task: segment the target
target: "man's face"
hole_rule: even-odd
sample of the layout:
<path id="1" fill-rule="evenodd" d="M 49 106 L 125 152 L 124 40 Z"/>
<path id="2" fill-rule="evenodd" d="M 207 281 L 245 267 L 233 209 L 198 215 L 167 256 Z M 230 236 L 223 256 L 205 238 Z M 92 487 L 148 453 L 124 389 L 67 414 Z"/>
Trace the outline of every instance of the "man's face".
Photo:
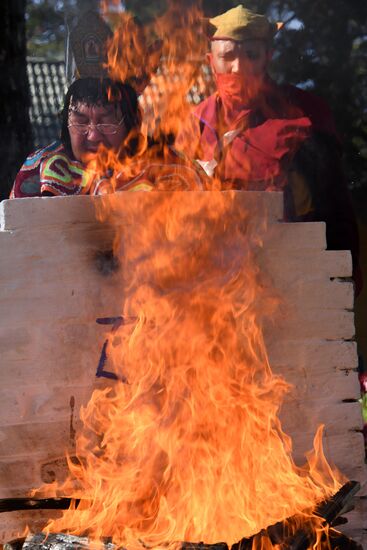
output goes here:
<path id="1" fill-rule="evenodd" d="M 71 104 L 69 111 L 68 124 L 72 151 L 75 159 L 82 161 L 96 153 L 100 144 L 109 149 L 118 150 L 127 134 L 126 128 L 123 122 L 120 108 L 114 104 L 104 105 L 89 105 L 78 101 L 76 104 Z"/>
<path id="2" fill-rule="evenodd" d="M 242 75 L 246 81 L 250 78 L 264 79 L 270 58 L 270 54 L 265 42 L 260 40 L 245 40 L 241 42 L 226 39 L 224 40 L 213 40 L 211 43 L 211 51 L 209 58 L 211 65 L 215 73 L 236 73 Z"/>

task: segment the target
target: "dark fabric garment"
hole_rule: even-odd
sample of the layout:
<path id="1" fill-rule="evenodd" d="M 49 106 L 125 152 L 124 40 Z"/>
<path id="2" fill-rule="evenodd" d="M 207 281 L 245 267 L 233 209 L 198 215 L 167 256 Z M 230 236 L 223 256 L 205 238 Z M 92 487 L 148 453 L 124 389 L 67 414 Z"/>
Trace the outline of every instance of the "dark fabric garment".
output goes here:
<path id="1" fill-rule="evenodd" d="M 295 212 L 286 214 L 291 221 L 322 221 L 326 223 L 326 236 L 328 249 L 335 250 L 350 250 L 352 255 L 353 271 L 353 277 L 355 284 L 355 294 L 359 294 L 362 288 L 362 273 L 359 263 L 359 236 L 357 223 L 343 168 L 340 143 L 334 135 L 323 132 L 315 131 L 302 145 L 294 158 L 292 168 L 295 172 L 303 176 L 310 192 L 312 209 L 301 216 Z M 288 202 L 294 204 L 294 200 L 292 200 Z M 289 190 L 291 194 L 291 184 Z"/>
<path id="2" fill-rule="evenodd" d="M 289 85 L 279 86 L 268 79 L 261 94 L 248 105 L 233 111 L 231 119 L 222 120 L 221 111 L 221 100 L 218 94 L 214 94 L 201 103 L 193 113 L 194 125 L 199 126 L 199 132 L 191 129 L 188 138 L 190 153 L 196 158 L 208 162 L 214 158 L 218 164 L 216 174 L 227 187 L 232 182 L 237 182 L 237 186 L 244 189 L 282 188 L 286 182 L 285 174 L 302 142 L 310 136 L 312 131 L 319 131 L 336 135 L 335 126 L 329 109 L 323 101 L 310 94 Z M 223 137 L 228 132 L 238 132 L 227 147 Z"/>

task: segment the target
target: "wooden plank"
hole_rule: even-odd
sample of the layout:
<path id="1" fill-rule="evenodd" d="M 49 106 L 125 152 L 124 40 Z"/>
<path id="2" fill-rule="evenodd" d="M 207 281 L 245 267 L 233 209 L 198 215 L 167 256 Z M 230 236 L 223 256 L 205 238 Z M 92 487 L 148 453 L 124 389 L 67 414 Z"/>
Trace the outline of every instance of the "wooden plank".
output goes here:
<path id="1" fill-rule="evenodd" d="M 324 432 L 328 435 L 342 435 L 347 433 L 352 430 L 361 430 L 363 426 L 362 419 L 361 407 L 359 403 L 345 403 L 327 399 L 319 400 L 316 398 L 312 400 L 304 400 L 296 399 L 284 403 L 281 410 L 280 416 L 283 427 L 287 433 L 295 434 L 299 431 L 302 437 L 314 434 L 318 426 L 323 423 L 326 427 Z"/>
<path id="2" fill-rule="evenodd" d="M 315 250 L 326 250 L 326 224 L 323 222 L 308 222 L 306 223 L 298 222 L 296 223 L 280 223 L 270 225 L 267 232 L 264 236 L 264 240 L 263 245 L 266 250 L 277 251 L 281 252 L 288 251 L 293 254 L 294 250 L 304 250 L 308 249 Z"/>
<path id="3" fill-rule="evenodd" d="M 365 483 L 366 479 L 366 473 L 364 461 L 364 453 L 363 434 L 351 431 L 344 434 L 329 435 L 323 439 L 324 450 L 326 457 L 340 469 L 345 475 L 349 477 L 349 472 L 360 472 L 360 477 L 356 480 Z M 294 449 L 293 454 L 297 464 L 303 464 L 305 461 L 305 453 L 312 449 L 313 441 L 311 434 L 308 437 L 298 431 L 293 437 Z"/>
<path id="4" fill-rule="evenodd" d="M 42 453 L 31 453 L 25 456 L 2 458 L 0 461 L 0 472 L 4 473 L 0 490 L 0 498 L 5 498 L 10 497 L 14 498 L 27 496 L 31 490 L 39 488 L 45 485 L 54 483 L 56 481 L 61 484 L 66 480 L 69 474 L 65 453 L 60 448 L 58 454 L 55 449 L 53 456 L 47 456 L 46 449 L 41 449 Z"/>
<path id="5" fill-rule="evenodd" d="M 25 198 L 21 201 L 5 200 L 0 204 L 0 230 L 8 230 L 48 225 L 51 226 L 58 226 L 64 224 L 75 223 L 76 219 L 80 223 L 90 222 L 95 220 L 95 203 L 98 198 L 91 199 L 91 196 L 71 196 L 69 197 L 61 197 Z"/>
<path id="6" fill-rule="evenodd" d="M 54 448 L 61 452 L 62 450 L 66 453 L 73 437 L 71 430 L 70 422 L 57 421 L 44 423 L 40 422 L 28 424 L 17 424 L 1 426 L 0 431 L 0 458 L 12 456 L 25 456 L 33 451 L 37 447 L 43 449 L 48 449 L 51 455 Z"/>
<path id="7" fill-rule="evenodd" d="M 99 246 L 94 244 L 89 247 L 87 246 L 67 252 L 61 259 L 60 254 L 46 255 L 42 257 L 37 255 L 18 257 L 7 265 L 7 261 L 2 263 L 0 269 L 0 290 L 1 294 L 9 288 L 21 292 L 26 290 L 30 291 L 30 287 L 33 286 L 35 291 L 40 291 L 40 285 L 59 284 L 59 290 L 62 282 L 68 283 L 72 283 L 74 273 L 74 282 L 78 276 L 84 278 L 86 286 L 91 281 L 98 285 L 97 277 L 99 277 L 99 287 L 102 283 L 102 274 L 99 268 L 101 260 L 101 256 L 105 251 L 107 247 Z M 18 272 L 18 277 L 14 280 L 14 272 Z M 11 266 L 14 270 L 12 278 L 11 274 Z M 24 265 L 28 267 L 24 271 Z"/>
<path id="8" fill-rule="evenodd" d="M 272 333 L 267 333 L 266 346 L 270 362 L 276 372 L 288 369 L 314 369 L 328 373 L 334 372 L 335 368 L 348 370 L 352 368 L 356 368 L 358 364 L 357 349 L 356 342 L 340 340 L 325 340 L 320 338 L 304 339 L 303 341 L 286 338 L 282 340 L 273 337 Z"/>
<path id="9" fill-rule="evenodd" d="M 311 402 L 316 405 L 315 401 L 322 403 L 326 400 L 335 403 L 342 403 L 343 400 L 360 399 L 360 386 L 357 372 L 354 370 L 349 371 L 334 369 L 332 367 L 328 373 L 325 369 L 321 372 L 315 368 L 310 368 L 281 370 L 280 373 L 292 386 L 288 395 L 285 401 L 292 402 L 296 400 L 302 403 L 307 402 Z"/>
<path id="10" fill-rule="evenodd" d="M 264 326 L 265 341 L 282 340 L 288 339 L 293 340 L 315 339 L 336 340 L 344 339 L 349 340 L 354 338 L 355 333 L 354 316 L 353 311 L 325 309 L 318 309 L 305 309 L 299 310 L 288 315 L 279 316 L 268 320 Z"/>
<path id="11" fill-rule="evenodd" d="M 360 543 L 363 548 L 367 548 L 367 498 L 361 498 L 360 494 L 358 493 L 353 502 L 354 510 L 342 515 L 348 519 L 348 523 L 338 527 L 338 529 L 347 536 Z"/>
<path id="12" fill-rule="evenodd" d="M 23 385 L 19 386 L 2 385 L 0 392 L 1 409 L 2 413 L 0 419 L 0 427 L 13 424 L 16 425 L 21 420 L 23 424 L 27 424 L 37 422 L 53 422 L 56 418 L 60 421 L 70 421 L 73 416 L 74 424 L 79 414 L 80 407 L 86 405 L 90 399 L 94 390 L 98 387 L 105 387 L 107 379 L 95 378 L 95 373 L 93 372 L 88 385 L 81 385 L 79 384 L 69 385 L 65 383 L 59 385 L 41 382 L 37 384 L 35 380 L 35 376 L 30 373 L 28 378 L 23 379 Z M 111 380 L 107 383 L 111 386 Z"/>
<path id="13" fill-rule="evenodd" d="M 64 321 L 57 324 L 35 326 L 24 338 L 30 338 L 30 342 L 16 340 L 8 342 L 15 347 L 9 347 L 2 357 L 4 366 L 0 369 L 0 384 L 3 386 L 16 388 L 29 383 L 34 384 L 35 377 L 40 380 L 40 384 L 55 385 L 88 385 L 95 376 L 103 345 L 108 334 L 111 330 L 111 325 L 106 326 L 97 324 L 95 317 L 88 320 L 79 319 L 73 322 Z M 32 350 L 27 356 L 27 351 Z"/>
<path id="14" fill-rule="evenodd" d="M 329 250 L 325 251 L 304 250 L 302 249 L 293 251 L 290 255 L 289 251 L 283 252 L 263 249 L 258 255 L 259 264 L 266 274 L 270 275 L 276 289 L 284 291 L 286 296 L 290 286 L 297 285 L 301 279 L 306 282 L 311 281 L 327 281 L 331 278 L 351 277 L 352 273 L 352 263 L 350 251 L 333 251 Z"/>
<path id="15" fill-rule="evenodd" d="M 40 465 L 37 463 L 31 460 L 29 456 L 25 456 L 21 458 L 7 459 L 0 459 L 0 478 L 2 481 L 1 488 L 2 494 L 15 491 L 18 489 L 22 489 L 27 488 L 27 492 L 32 486 L 35 487 L 41 483 L 40 473 Z"/>
<path id="16" fill-rule="evenodd" d="M 7 513 L 2 513 L 0 516 L 0 545 L 20 537 L 18 536 L 24 531 L 26 527 L 31 525 L 34 532 L 41 532 L 49 519 L 59 517 L 61 516 L 61 511 L 54 510 L 42 511 L 38 511 L 23 511 Z"/>
<path id="17" fill-rule="evenodd" d="M 64 292 L 60 292 L 50 303 L 50 298 L 44 297 L 30 296 L 23 300 L 13 301 L 10 299 L 3 299 L 0 303 L 0 330 L 11 328 L 15 328 L 21 324 L 32 323 L 40 323 L 47 327 L 47 323 L 56 319 L 65 323 L 75 323 L 77 322 L 94 324 L 97 318 L 108 317 L 120 317 L 123 310 L 122 301 L 122 296 L 120 303 L 117 296 L 101 289 L 97 294 L 91 293 L 89 297 L 85 296 L 79 300 L 77 294 L 72 294 L 73 288 L 65 295 L 65 288 Z"/>
<path id="18" fill-rule="evenodd" d="M 5 200 L 0 203 L 0 230 L 9 230 L 33 227 L 57 227 L 74 223 L 90 223 L 97 219 L 98 211 L 104 205 L 108 206 L 110 218 L 117 217 L 120 221 L 124 220 L 127 212 L 140 211 L 147 205 L 152 208 L 157 207 L 174 193 L 170 192 L 162 193 L 149 193 L 137 191 L 133 193 L 118 193 L 104 197 L 84 196 L 73 196 L 33 198 L 25 198 L 21 201 Z M 279 192 L 263 192 L 225 191 L 220 194 L 221 199 L 229 204 L 233 204 L 233 208 L 241 208 L 251 213 L 252 218 L 259 218 L 273 222 L 280 220 L 283 216 L 283 195 Z M 218 194 L 204 191 L 188 191 L 179 194 L 180 201 L 188 204 L 197 204 L 201 197 L 208 206 L 213 200 L 215 204 L 218 199 Z"/>
<path id="19" fill-rule="evenodd" d="M 346 282 L 338 280 L 330 280 L 321 282 L 309 281 L 297 281 L 295 285 L 291 286 L 288 291 L 285 301 L 285 308 L 289 303 L 289 309 L 295 311 L 303 309 L 347 309 L 352 310 L 354 306 L 354 290 L 352 282 Z"/>

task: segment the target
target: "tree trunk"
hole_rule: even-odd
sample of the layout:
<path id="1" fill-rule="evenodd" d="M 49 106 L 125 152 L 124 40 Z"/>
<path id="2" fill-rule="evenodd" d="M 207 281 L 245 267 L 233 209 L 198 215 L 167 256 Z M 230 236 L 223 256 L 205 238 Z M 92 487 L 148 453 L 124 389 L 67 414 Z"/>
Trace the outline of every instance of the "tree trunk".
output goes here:
<path id="1" fill-rule="evenodd" d="M 14 178 L 25 158 L 30 152 L 32 148 L 32 137 L 29 110 L 30 101 L 26 62 L 26 37 L 25 18 L 26 0 L 2 0 L 0 11 L 0 61 L 1 65 L 0 94 L 0 199 L 7 198 Z"/>

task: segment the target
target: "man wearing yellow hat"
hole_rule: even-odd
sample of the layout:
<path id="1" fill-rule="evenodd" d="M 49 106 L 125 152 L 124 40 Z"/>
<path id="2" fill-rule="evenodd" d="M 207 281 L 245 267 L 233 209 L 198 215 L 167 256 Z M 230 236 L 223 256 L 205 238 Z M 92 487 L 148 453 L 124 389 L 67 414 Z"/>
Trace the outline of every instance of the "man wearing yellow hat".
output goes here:
<path id="1" fill-rule="evenodd" d="M 340 145 L 331 113 L 326 103 L 312 94 L 290 85 L 277 85 L 267 74 L 273 38 L 279 26 L 270 22 L 265 16 L 254 13 L 242 6 L 238 6 L 210 20 L 210 51 L 207 55 L 215 80 L 217 91 L 198 105 L 187 128 L 179 134 L 176 145 L 198 161 L 209 175 L 220 179 L 222 188 L 257 190 L 284 190 L 285 204 L 285 218 L 292 221 L 326 221 L 328 247 L 335 249 L 348 249 L 352 251 L 356 283 L 360 287 L 358 261 L 358 230 L 340 162 Z"/>

